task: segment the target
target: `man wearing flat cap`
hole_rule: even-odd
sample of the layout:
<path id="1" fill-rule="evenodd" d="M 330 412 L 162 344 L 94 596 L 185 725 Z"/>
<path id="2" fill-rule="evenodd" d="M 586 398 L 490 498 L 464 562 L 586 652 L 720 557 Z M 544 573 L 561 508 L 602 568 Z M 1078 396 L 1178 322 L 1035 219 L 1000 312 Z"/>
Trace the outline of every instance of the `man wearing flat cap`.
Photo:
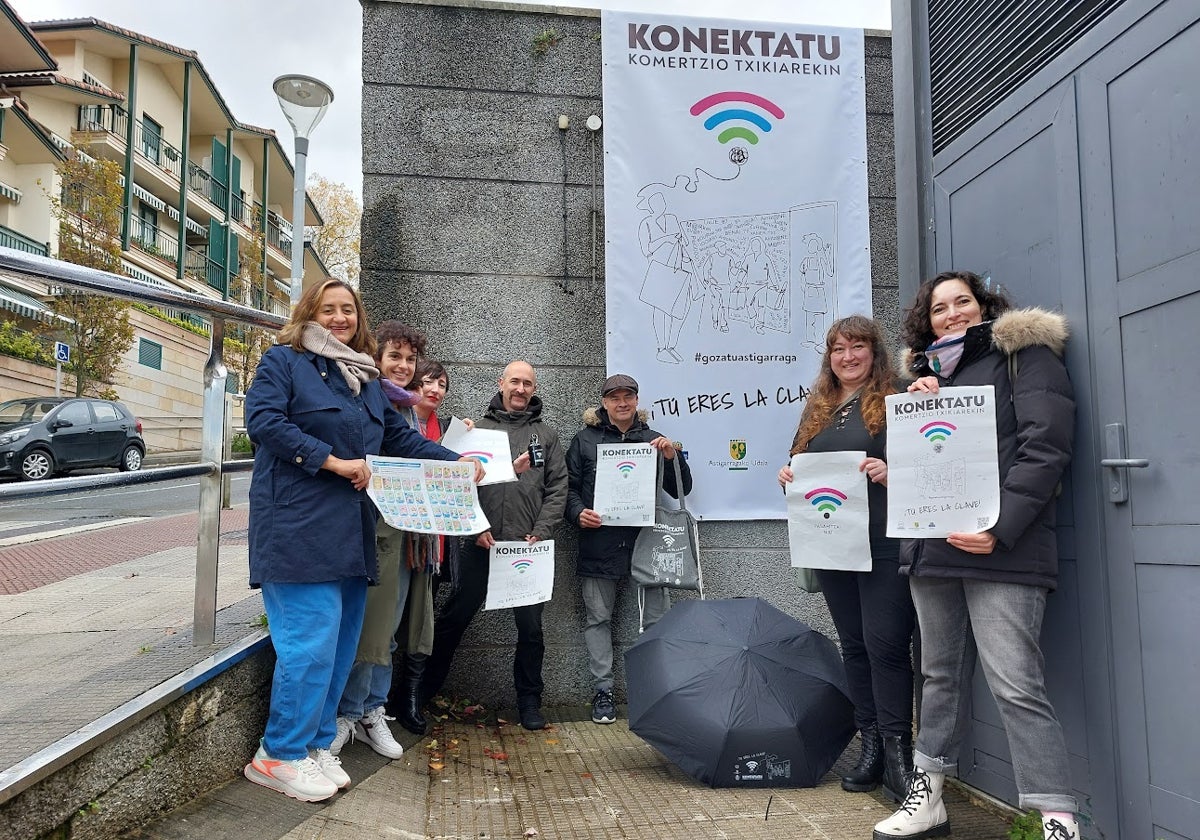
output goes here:
<path id="1" fill-rule="evenodd" d="M 680 456 L 674 443 L 647 425 L 647 413 L 638 409 L 638 383 L 625 373 L 610 376 L 601 388 L 602 406 L 584 411 L 584 426 L 573 439 L 567 455 L 568 491 L 565 519 L 580 529 L 577 572 L 581 579 L 586 621 L 584 636 L 595 686 L 592 719 L 598 725 L 616 722 L 612 674 L 613 652 L 611 621 L 619 583 L 630 575 L 632 553 L 639 527 L 603 525 L 599 514 L 593 508 L 598 444 L 649 443 L 668 461 Z M 667 588 L 644 589 L 644 627 L 655 623 L 671 605 Z M 663 472 L 663 489 L 674 498 L 680 498 L 673 468 Z M 686 459 L 680 459 L 684 495 L 691 491 L 692 478 Z"/>

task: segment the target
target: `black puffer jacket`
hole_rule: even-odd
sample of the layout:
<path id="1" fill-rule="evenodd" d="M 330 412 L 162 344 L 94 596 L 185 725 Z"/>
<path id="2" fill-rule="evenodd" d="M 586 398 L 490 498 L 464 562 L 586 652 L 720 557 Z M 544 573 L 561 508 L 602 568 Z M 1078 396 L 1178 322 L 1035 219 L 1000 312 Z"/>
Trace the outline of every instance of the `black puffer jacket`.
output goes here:
<path id="1" fill-rule="evenodd" d="M 598 444 L 645 443 L 662 436 L 646 424 L 647 413 L 640 410 L 628 432 L 623 433 L 611 423 L 604 408 L 588 408 L 583 415 L 585 426 L 577 433 L 568 450 L 567 465 L 569 480 L 565 519 L 578 528 L 580 512 L 593 507 Z M 599 528 L 580 528 L 577 573 L 584 577 L 619 579 L 630 573 L 630 558 L 639 527 L 603 526 Z M 663 489 L 674 498 L 679 498 L 674 467 L 663 470 Z M 688 462 L 678 455 L 685 496 L 692 490 L 692 478 Z"/>
<path id="2" fill-rule="evenodd" d="M 900 572 L 921 577 L 967 578 L 1041 586 L 1053 590 L 1057 584 L 1056 489 L 1071 458 L 1075 408 L 1073 391 L 1062 357 L 1068 331 L 1064 317 L 1038 308 L 1008 311 L 995 320 L 968 329 L 962 358 L 952 376 L 941 380 L 943 386 L 994 385 L 996 398 L 999 471 L 1001 489 L 999 521 L 989 531 L 997 537 L 995 549 L 988 555 L 971 554 L 955 548 L 941 538 L 902 541 Z M 922 354 L 909 352 L 905 372 L 915 377 L 932 375 Z M 1009 355 L 1014 354 L 1015 376 L 1010 378 Z"/>
<path id="3" fill-rule="evenodd" d="M 502 397 L 498 392 L 490 403 L 486 413 L 476 424 L 478 428 L 503 430 L 507 433 L 513 456 L 518 456 L 527 450 L 532 435 L 536 433 L 543 447 L 545 462 L 543 467 L 530 469 L 520 475 L 517 481 L 484 486 L 478 489 L 480 505 L 489 521 L 493 538 L 499 541 L 521 541 L 529 533 L 543 540 L 553 537 L 553 525 L 562 514 L 566 499 L 567 481 L 564 456 L 557 433 L 541 419 L 543 403 L 538 396 L 532 396 L 527 411 L 511 412 L 504 410 Z"/>

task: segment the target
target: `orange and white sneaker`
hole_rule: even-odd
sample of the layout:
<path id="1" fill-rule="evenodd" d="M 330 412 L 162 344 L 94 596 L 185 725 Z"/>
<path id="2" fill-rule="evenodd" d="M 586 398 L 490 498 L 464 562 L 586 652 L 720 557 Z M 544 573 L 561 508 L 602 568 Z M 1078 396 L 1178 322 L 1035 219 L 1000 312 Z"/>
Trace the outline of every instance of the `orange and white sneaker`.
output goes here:
<path id="1" fill-rule="evenodd" d="M 338 785 L 328 778 L 314 759 L 308 756 L 297 760 L 280 760 L 271 758 L 261 744 L 252 761 L 244 767 L 244 774 L 247 779 L 257 784 L 273 789 L 298 800 L 312 802 L 326 800 L 338 792 Z"/>

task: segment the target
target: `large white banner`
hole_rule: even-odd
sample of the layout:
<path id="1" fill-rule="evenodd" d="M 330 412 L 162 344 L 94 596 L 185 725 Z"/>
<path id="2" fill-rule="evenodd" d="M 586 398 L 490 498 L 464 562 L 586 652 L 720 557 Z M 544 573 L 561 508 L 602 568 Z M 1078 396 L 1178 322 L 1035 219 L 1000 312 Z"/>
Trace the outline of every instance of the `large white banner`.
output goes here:
<path id="1" fill-rule="evenodd" d="M 839 316 L 871 313 L 866 158 L 863 39 L 862 30 L 605 11 L 602 15 L 605 179 L 607 371 L 630 373 L 639 380 L 642 407 L 652 410 L 655 428 L 684 443 L 696 483 L 688 504 L 702 517 L 719 519 L 784 518 L 785 508 L 773 476 L 786 457 L 807 389 L 816 376 L 827 328 Z"/>
<path id="2" fill-rule="evenodd" d="M 885 397 L 888 432 L 888 537 L 944 537 L 953 532 L 980 533 L 998 522 L 1000 499 L 995 398 L 994 388 L 990 385 L 942 388 L 937 394 L 907 393 Z"/>

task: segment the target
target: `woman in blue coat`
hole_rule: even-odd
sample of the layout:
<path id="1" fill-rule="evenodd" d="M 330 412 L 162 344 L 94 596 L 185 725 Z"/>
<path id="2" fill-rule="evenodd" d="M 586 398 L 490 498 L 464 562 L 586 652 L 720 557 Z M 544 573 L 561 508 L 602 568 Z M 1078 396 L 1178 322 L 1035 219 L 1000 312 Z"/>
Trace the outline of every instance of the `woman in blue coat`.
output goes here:
<path id="1" fill-rule="evenodd" d="M 460 460 L 458 454 L 433 443 L 408 426 L 386 400 L 372 355 L 375 345 L 357 291 L 341 280 L 330 280 L 306 290 L 279 336 L 279 343 L 264 354 L 246 398 L 246 427 L 257 447 L 250 491 L 249 556 L 251 587 L 261 587 L 276 658 L 269 714 L 260 748 L 244 772 L 248 779 L 306 802 L 327 799 L 351 781 L 329 749 L 335 734 L 336 709 L 356 653 L 368 585 L 376 580 L 375 532 L 376 512 L 365 491 L 371 475 L 365 456 L 379 454 L 425 459 Z"/>

